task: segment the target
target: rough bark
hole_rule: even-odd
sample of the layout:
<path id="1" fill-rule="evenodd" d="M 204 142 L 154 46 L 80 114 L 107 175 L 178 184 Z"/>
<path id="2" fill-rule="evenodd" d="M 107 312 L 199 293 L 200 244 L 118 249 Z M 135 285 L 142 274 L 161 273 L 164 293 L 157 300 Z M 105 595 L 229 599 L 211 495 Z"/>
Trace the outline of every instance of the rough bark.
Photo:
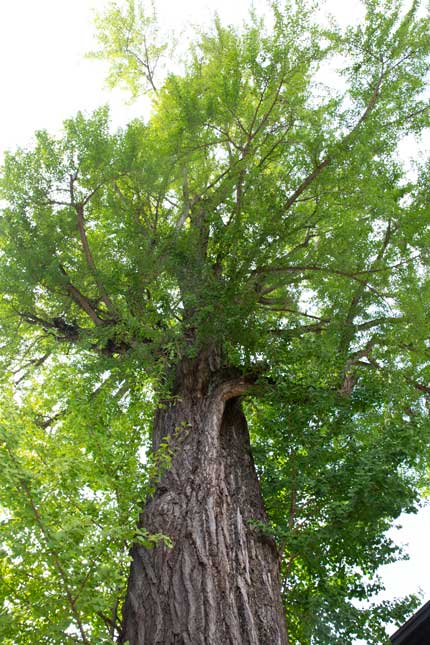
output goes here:
<path id="1" fill-rule="evenodd" d="M 171 550 L 161 544 L 150 551 L 136 544 L 132 550 L 132 564 L 123 616 L 123 630 L 120 642 L 134 645 L 285 645 L 287 641 L 280 592 L 277 548 L 272 539 L 264 535 L 251 522 L 267 520 L 251 453 L 247 426 L 238 397 L 247 387 L 243 379 L 202 378 L 198 365 L 181 371 L 182 386 L 176 398 L 157 411 L 153 441 L 155 450 L 164 436 L 169 436 L 174 452 L 171 467 L 162 477 L 153 498 L 148 501 L 140 518 L 141 525 L 151 532 L 165 534 L 171 537 L 174 545 Z"/>

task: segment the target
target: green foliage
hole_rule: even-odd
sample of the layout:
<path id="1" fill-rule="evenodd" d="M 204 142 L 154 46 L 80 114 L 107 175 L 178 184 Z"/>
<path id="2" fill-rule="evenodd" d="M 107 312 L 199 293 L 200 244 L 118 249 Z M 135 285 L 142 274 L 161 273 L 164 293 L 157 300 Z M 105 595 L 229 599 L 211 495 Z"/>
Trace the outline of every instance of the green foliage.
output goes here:
<path id="1" fill-rule="evenodd" d="M 270 520 L 269 532 L 275 536 L 283 553 L 282 577 L 286 611 L 292 642 L 343 643 L 360 637 L 368 643 L 381 643 L 386 636 L 380 624 L 382 618 L 397 612 L 396 619 L 409 615 L 418 601 L 412 598 L 370 608 L 356 601 L 364 601 L 383 588 L 377 572 L 381 563 L 393 562 L 401 555 L 384 533 L 401 511 L 414 512 L 417 502 L 417 456 L 425 462 L 429 459 L 430 428 L 426 416 L 417 418 L 410 425 L 399 410 L 409 398 L 407 387 L 400 389 L 394 384 L 381 383 L 378 376 L 355 390 L 348 401 L 337 393 L 328 391 L 325 384 L 306 377 L 293 384 L 285 373 L 285 383 L 277 388 L 276 396 L 265 401 L 251 404 L 248 414 L 253 432 L 254 453 Z"/>
<path id="2" fill-rule="evenodd" d="M 148 11 L 137 0 L 126 0 L 124 7 L 112 3 L 105 14 L 97 16 L 95 23 L 98 30 L 99 42 L 101 50 L 89 55 L 95 58 L 109 58 L 111 67 L 107 80 L 109 86 L 113 87 L 118 84 L 131 91 L 133 98 L 146 89 L 156 91 L 154 75 L 160 58 L 166 52 L 168 45 L 160 40 L 156 17 L 155 6 L 151 5 Z"/>
<path id="3" fill-rule="evenodd" d="M 403 137 L 417 137 L 428 128 L 429 16 L 421 3 L 367 0 L 365 22 L 344 31 L 315 24 L 310 3 L 273 3 L 270 26 L 254 14 L 241 30 L 215 22 L 207 32 L 197 35 L 179 73 L 176 64 L 159 85 L 154 77 L 157 60 L 168 52 L 159 35 L 154 13 L 129 0 L 98 18 L 100 55 L 111 62 L 110 83 L 127 87 L 134 96 L 151 88 L 152 116 L 112 133 L 107 107 L 66 121 L 62 137 L 38 131 L 33 148 L 6 154 L 1 175 L 0 259 L 2 395 L 0 446 L 2 480 L 0 523 L 2 568 L 0 634 L 4 643 L 112 643 L 125 582 L 130 542 L 171 545 L 169 537 L 136 532 L 136 516 L 160 473 L 169 466 L 172 450 L 167 440 L 153 457 L 147 455 L 152 414 L 167 394 L 172 367 L 208 346 L 221 347 L 224 366 L 249 371 L 266 368 L 247 403 L 255 453 L 273 533 L 283 550 L 283 590 L 291 642 L 303 645 L 344 643 L 358 634 L 370 644 L 383 642 L 385 620 L 402 621 L 415 599 L 364 607 L 356 605 L 381 589 L 376 569 L 400 556 L 384 533 L 403 510 L 416 510 L 419 491 L 428 488 L 429 428 L 428 418 L 430 278 L 428 264 L 430 233 L 428 162 L 409 175 L 399 159 L 398 146 Z M 336 89 L 322 84 L 322 75 L 334 78 Z"/>
<path id="4" fill-rule="evenodd" d="M 60 643 L 71 642 L 112 643 L 119 627 L 121 605 L 125 594 L 131 544 L 136 541 L 150 548 L 161 541 L 169 548 L 171 542 L 167 536 L 149 534 L 142 529 L 136 531 L 136 523 L 143 501 L 152 491 L 156 480 L 169 461 L 168 446 L 164 446 L 148 461 L 147 453 L 148 431 L 154 408 L 149 402 L 150 384 L 136 380 L 133 393 L 128 393 L 123 377 L 131 369 L 105 371 L 100 382 L 100 365 L 86 363 L 85 368 L 77 357 L 63 357 L 39 383 L 28 381 L 17 402 L 6 388 L 3 393 L 0 426 L 0 455 L 2 475 L 2 488 L 0 496 L 1 574 L 2 619 L 0 625 L 1 641 L 5 643 Z"/>

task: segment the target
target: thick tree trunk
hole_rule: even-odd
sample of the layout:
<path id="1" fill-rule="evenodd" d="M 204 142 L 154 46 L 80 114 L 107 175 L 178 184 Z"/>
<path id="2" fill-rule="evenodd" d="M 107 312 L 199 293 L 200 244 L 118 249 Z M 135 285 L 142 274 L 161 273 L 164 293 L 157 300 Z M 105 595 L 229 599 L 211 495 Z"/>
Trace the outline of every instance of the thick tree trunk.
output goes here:
<path id="1" fill-rule="evenodd" d="M 203 386 L 196 366 L 183 375 L 183 387 L 175 400 L 157 412 L 154 427 L 154 449 L 168 435 L 174 451 L 171 467 L 162 477 L 153 498 L 148 502 L 141 516 L 141 523 L 150 533 L 162 533 L 172 537 L 173 549 L 160 545 L 150 551 L 136 544 L 132 551 L 132 562 L 127 595 L 123 613 L 123 632 L 120 641 L 136 645 L 285 645 L 286 638 L 283 611 L 281 603 L 277 549 L 272 539 L 265 536 L 251 522 L 267 520 L 251 454 L 247 427 L 238 396 L 247 388 L 244 380 L 214 379 Z"/>

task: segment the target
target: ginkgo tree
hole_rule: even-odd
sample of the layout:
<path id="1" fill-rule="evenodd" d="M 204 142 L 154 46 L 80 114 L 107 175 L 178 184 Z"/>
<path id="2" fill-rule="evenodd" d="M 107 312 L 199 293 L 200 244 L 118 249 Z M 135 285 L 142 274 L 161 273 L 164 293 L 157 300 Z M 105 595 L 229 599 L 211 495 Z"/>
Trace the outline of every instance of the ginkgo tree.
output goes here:
<path id="1" fill-rule="evenodd" d="M 316 8 L 304 1 L 274 2 L 266 22 L 254 12 L 241 29 L 215 23 L 197 35 L 179 61 L 164 43 L 151 8 L 129 0 L 98 17 L 99 55 L 110 60 L 109 83 L 127 86 L 134 96 L 145 92 L 151 102 L 151 115 L 113 132 L 107 107 L 66 121 L 61 137 L 37 131 L 33 147 L 6 154 L 1 176 L 0 262 L 2 387 L 0 428 L 1 634 L 3 643 L 98 643 L 224 645 L 344 644 L 358 637 L 375 644 L 386 640 L 385 621 L 402 621 L 417 599 L 365 604 L 380 589 L 377 568 L 400 557 L 385 532 L 402 511 L 414 511 L 428 483 L 430 359 L 428 250 L 430 246 L 429 164 L 424 160 L 408 171 L 399 157 L 399 143 L 406 137 L 417 142 L 430 125 L 429 80 L 430 15 L 421 1 L 366 0 L 363 24 L 346 29 L 318 24 Z"/>

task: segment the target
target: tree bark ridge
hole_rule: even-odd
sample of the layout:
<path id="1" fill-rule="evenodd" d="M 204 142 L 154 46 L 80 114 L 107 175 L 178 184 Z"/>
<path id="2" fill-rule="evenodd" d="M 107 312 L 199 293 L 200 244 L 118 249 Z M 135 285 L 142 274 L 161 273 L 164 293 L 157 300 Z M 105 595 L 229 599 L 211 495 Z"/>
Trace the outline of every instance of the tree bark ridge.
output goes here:
<path id="1" fill-rule="evenodd" d="M 120 642 L 138 645 L 286 645 L 284 616 L 281 604 L 277 549 L 273 540 L 263 534 L 252 522 L 266 522 L 266 516 L 252 457 L 247 426 L 237 394 L 241 390 L 239 381 L 229 389 L 233 398 L 228 399 L 226 383 L 209 388 L 204 395 L 189 390 L 157 412 L 154 427 L 154 445 L 159 444 L 161 436 L 168 436 L 173 449 L 172 466 L 162 475 L 153 498 L 147 502 L 140 519 L 141 526 L 152 533 L 163 533 L 173 539 L 173 549 L 161 544 L 150 550 L 136 544 L 132 550 L 132 563 L 127 596 L 123 612 L 123 630 Z"/>

